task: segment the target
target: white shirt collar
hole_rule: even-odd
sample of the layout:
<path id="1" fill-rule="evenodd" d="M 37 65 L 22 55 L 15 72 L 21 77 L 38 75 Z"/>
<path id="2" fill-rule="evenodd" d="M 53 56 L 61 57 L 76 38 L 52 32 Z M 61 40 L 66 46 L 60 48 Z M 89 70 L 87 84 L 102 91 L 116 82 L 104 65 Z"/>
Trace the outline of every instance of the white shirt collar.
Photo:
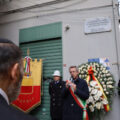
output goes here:
<path id="1" fill-rule="evenodd" d="M 9 106 L 9 102 L 7 94 L 0 88 L 0 93 L 6 101 L 8 104 Z"/>

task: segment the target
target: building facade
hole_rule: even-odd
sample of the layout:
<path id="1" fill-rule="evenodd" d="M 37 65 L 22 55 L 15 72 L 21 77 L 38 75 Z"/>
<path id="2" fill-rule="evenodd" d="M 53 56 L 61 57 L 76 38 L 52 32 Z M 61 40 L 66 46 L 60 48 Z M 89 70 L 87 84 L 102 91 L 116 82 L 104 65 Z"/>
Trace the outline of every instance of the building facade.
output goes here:
<path id="1" fill-rule="evenodd" d="M 44 79 L 48 79 L 52 76 L 52 72 L 56 69 L 59 69 L 62 73 L 64 81 L 70 78 L 68 68 L 72 65 L 79 65 L 88 62 L 88 59 L 97 58 L 103 58 L 105 57 L 109 59 L 110 63 L 110 70 L 114 76 L 117 85 L 118 81 L 120 78 L 120 66 L 119 68 L 120 60 L 120 44 L 118 26 L 119 21 L 118 20 L 118 4 L 116 0 L 65 0 L 61 1 L 45 0 L 38 3 L 19 3 L 19 7 L 15 6 L 14 2 L 7 3 L 8 8 L 1 6 L 0 11 L 1 9 L 0 24 L 0 37 L 4 37 L 13 40 L 16 44 L 20 46 L 23 51 L 23 56 L 25 56 L 28 48 L 30 49 L 30 54 L 32 58 L 41 58 L 44 60 L 43 67 L 43 75 Z M 104 120 L 119 120 L 120 116 L 119 112 L 120 110 L 120 100 L 116 90 L 114 98 L 112 110 L 105 116 Z M 49 116 L 49 111 L 46 113 L 47 109 L 43 105 L 42 109 L 38 108 L 33 114 L 39 117 L 46 115 Z M 46 82 L 45 90 L 49 84 Z M 38 115 L 40 114 L 40 110 L 42 111 L 42 115 Z M 46 101 L 50 100 L 48 98 Z M 49 119 L 49 117 L 46 118 Z"/>

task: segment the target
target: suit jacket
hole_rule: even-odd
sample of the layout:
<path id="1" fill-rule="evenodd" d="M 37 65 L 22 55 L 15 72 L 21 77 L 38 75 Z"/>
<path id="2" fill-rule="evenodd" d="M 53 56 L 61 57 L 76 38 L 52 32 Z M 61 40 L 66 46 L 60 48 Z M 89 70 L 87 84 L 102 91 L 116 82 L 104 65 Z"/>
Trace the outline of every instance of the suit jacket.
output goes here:
<path id="1" fill-rule="evenodd" d="M 69 91 L 65 86 L 63 89 L 63 92 L 64 103 L 63 110 L 63 120 L 83 120 L 83 109 L 78 106 L 78 105 Z M 89 93 L 88 86 L 85 80 L 83 80 L 79 78 L 74 82 L 76 85 L 76 91 L 74 92 L 80 99 L 85 100 L 89 98 Z"/>
<path id="2" fill-rule="evenodd" d="M 2 95 L 0 95 L 0 120 L 37 120 L 37 119 L 30 116 L 24 113 L 23 112 L 16 109 L 9 105 L 8 104 L 5 99 L 4 99 Z"/>
<path id="3" fill-rule="evenodd" d="M 60 80 L 57 84 L 55 81 L 53 81 L 49 84 L 49 88 L 50 100 L 50 114 L 53 120 L 54 119 L 62 119 L 63 104 L 62 93 L 62 89 L 64 85 L 65 82 Z"/>

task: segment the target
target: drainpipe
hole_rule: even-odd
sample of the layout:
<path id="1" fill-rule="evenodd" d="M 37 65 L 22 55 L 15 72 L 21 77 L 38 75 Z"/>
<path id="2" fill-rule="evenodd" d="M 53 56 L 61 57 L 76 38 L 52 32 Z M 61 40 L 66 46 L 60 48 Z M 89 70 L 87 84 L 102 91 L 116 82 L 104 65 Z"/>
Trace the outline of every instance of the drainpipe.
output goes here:
<path id="1" fill-rule="evenodd" d="M 119 22 L 118 17 L 119 13 L 117 9 L 119 8 L 117 8 L 118 2 L 114 0 L 112 0 L 113 6 L 113 19 L 114 25 L 115 39 L 116 50 L 117 58 L 117 63 L 116 63 L 112 65 L 117 65 L 118 71 L 118 75 L 120 81 L 120 45 L 119 32 Z"/>

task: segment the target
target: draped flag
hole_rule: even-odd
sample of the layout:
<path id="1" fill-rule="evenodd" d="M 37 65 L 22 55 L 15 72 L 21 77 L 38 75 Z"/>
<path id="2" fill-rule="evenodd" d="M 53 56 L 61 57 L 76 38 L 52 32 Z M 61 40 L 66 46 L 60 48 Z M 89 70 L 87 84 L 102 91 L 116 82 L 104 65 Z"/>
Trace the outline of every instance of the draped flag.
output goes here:
<path id="1" fill-rule="evenodd" d="M 24 76 L 22 82 L 20 93 L 18 97 L 12 104 L 12 105 L 25 112 L 29 112 L 37 106 L 40 105 L 41 101 L 41 86 L 42 70 L 42 60 L 37 61 L 37 59 L 34 60 L 34 61 L 28 56 L 26 57 L 25 57 L 23 61 L 24 65 Z"/>

